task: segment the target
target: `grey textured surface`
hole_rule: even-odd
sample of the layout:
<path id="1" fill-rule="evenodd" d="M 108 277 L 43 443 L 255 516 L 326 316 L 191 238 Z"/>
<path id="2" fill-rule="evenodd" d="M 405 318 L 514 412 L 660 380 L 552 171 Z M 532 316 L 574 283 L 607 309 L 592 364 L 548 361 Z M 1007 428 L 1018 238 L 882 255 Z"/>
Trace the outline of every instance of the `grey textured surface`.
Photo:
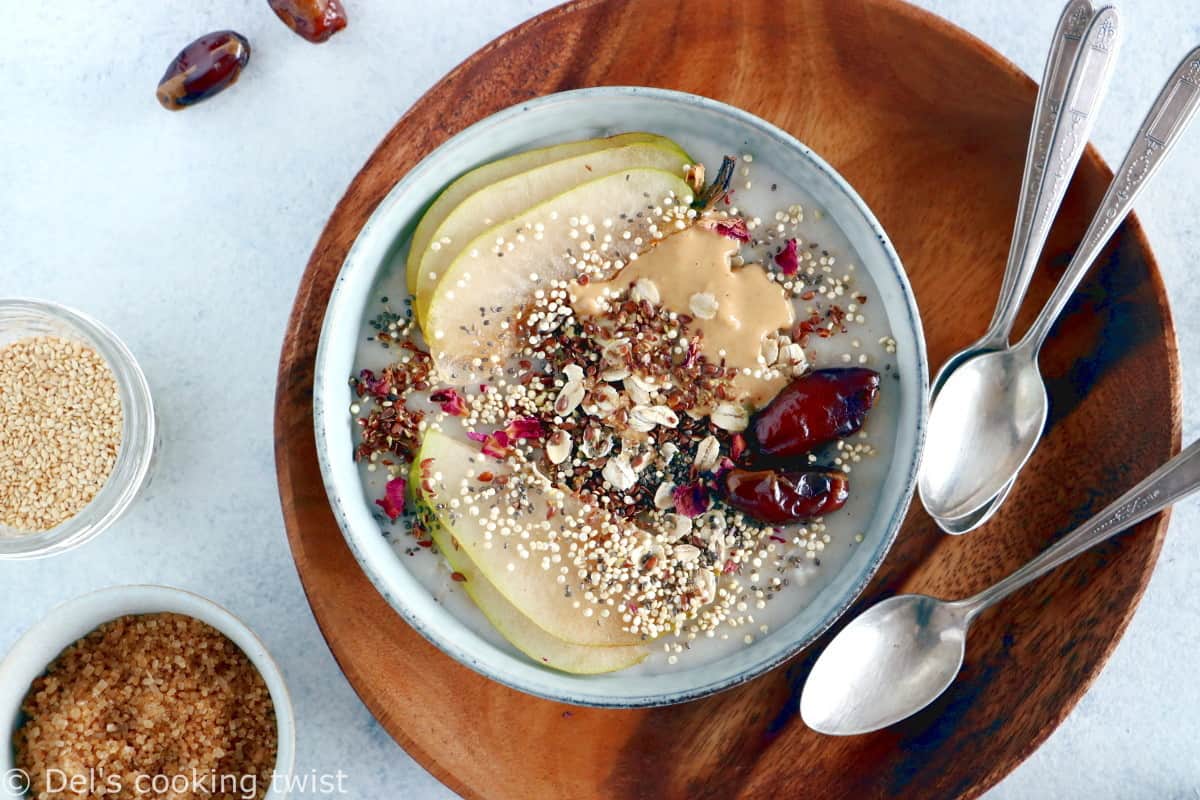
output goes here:
<path id="1" fill-rule="evenodd" d="M 127 0 L 62 0 L 27 5 L 0 26 L 0 294 L 51 298 L 93 314 L 117 330 L 139 357 L 155 389 L 166 441 L 157 478 L 145 498 L 118 528 L 73 554 L 43 563 L 0 565 L 0 652 L 52 605 L 88 590 L 116 583 L 154 581 L 201 591 L 244 617 L 280 659 L 295 697 L 300 726 L 298 771 L 348 774 L 349 797 L 440 798 L 451 794 L 410 760 L 373 721 L 340 674 L 311 617 L 287 550 L 274 482 L 271 427 L 274 376 L 282 333 L 299 275 L 324 220 L 355 172 L 396 118 L 431 84 L 483 43 L 552 4 L 543 0 L 444 0 L 433 5 L 404 0 L 349 0 L 352 26 L 318 49 L 288 33 L 257 0 L 158 4 Z M 1094 687 L 1051 739 L 988 798 L 1200 798 L 1200 684 L 1192 662 L 1200 647 L 1200 558 L 1191 539 L 1200 517 L 1194 501 L 1177 508 L 1157 572 L 1124 640 Z M 1197 434 L 1200 355 L 1200 284 L 1188 278 L 1200 240 L 1200 132 L 1193 133 L 1137 207 L 1164 271 L 1176 316 L 1185 383 L 1185 439 Z M 1108 160 L 1118 161 L 1160 82 L 1186 50 L 1200 40 L 1200 0 L 1124 0 L 1126 45 L 1094 139 Z M 201 109 L 173 116 L 160 110 L 152 97 L 155 80 L 178 47 L 197 34 L 226 26 L 244 32 L 254 43 L 253 63 L 244 83 Z M 1053 0 L 920 0 L 1037 75 L 1059 4 Z"/>

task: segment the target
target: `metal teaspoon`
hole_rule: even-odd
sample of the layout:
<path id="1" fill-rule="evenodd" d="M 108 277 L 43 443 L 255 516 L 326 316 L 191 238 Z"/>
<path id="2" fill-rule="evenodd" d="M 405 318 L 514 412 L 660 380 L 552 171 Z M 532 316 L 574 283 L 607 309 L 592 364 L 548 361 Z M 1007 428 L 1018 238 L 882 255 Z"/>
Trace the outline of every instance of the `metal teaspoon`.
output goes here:
<path id="1" fill-rule="evenodd" d="M 1101 542 L 1151 516 L 1200 488 L 1200 441 L 1196 442 L 1087 522 L 1064 537 L 1010 576 L 970 598 L 949 602 L 922 595 L 899 595 L 874 605 L 844 628 L 818 658 L 801 693 L 800 710 L 805 723 L 818 732 L 834 735 L 850 735 L 870 732 L 891 725 L 923 709 L 945 691 L 961 669 L 969 626 L 978 615 L 1013 592 Z"/>

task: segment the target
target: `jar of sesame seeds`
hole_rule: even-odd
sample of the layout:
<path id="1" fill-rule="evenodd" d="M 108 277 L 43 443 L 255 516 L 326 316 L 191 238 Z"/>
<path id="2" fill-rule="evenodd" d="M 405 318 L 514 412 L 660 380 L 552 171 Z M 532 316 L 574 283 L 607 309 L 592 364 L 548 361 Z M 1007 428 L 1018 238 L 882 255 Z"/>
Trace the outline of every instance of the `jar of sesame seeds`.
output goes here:
<path id="1" fill-rule="evenodd" d="M 91 318 L 57 304 L 29 299 L 0 299 L 0 487 L 0 559 L 28 559 L 60 553 L 86 542 L 116 522 L 127 511 L 148 480 L 158 443 L 157 423 L 147 380 L 130 351 L 111 331 Z"/>

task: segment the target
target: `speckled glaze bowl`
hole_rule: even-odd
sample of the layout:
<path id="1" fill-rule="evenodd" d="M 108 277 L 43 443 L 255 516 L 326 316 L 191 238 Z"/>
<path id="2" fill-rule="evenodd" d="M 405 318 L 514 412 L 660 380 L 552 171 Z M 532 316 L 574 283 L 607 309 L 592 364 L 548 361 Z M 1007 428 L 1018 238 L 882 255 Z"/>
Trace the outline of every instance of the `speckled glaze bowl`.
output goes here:
<path id="1" fill-rule="evenodd" d="M 826 630 L 853 602 L 879 567 L 901 525 L 913 493 L 926 424 L 927 367 L 924 340 L 917 308 L 900 260 L 877 220 L 854 190 L 825 161 L 787 133 L 741 110 L 699 96 L 648 88 L 608 87 L 553 94 L 497 113 L 448 140 L 397 183 L 363 227 L 345 260 L 328 306 L 318 351 L 314 389 L 314 422 L 320 465 L 332 509 L 352 551 L 377 589 L 409 624 L 457 661 L 510 687 L 566 703 L 605 707 L 642 707 L 682 702 L 736 686 L 784 662 Z M 884 481 L 860 542 L 841 569 L 830 577 L 811 603 L 770 635 L 716 661 L 689 667 L 683 658 L 675 671 L 653 674 L 568 675 L 539 666 L 514 650 L 489 642 L 438 602 L 413 574 L 382 535 L 353 459 L 354 427 L 347 410 L 353 399 L 346 379 L 354 372 L 356 353 L 377 285 L 402 271 L 407 239 L 426 205 L 451 180 L 471 167 L 512 153 L 557 142 L 604 136 L 623 131 L 649 131 L 675 138 L 686 147 L 697 138 L 717 143 L 728 153 L 753 152 L 756 163 L 800 186 L 848 239 L 858 264 L 869 273 L 897 344 L 896 423 Z M 720 153 L 693 153 L 706 160 Z"/>

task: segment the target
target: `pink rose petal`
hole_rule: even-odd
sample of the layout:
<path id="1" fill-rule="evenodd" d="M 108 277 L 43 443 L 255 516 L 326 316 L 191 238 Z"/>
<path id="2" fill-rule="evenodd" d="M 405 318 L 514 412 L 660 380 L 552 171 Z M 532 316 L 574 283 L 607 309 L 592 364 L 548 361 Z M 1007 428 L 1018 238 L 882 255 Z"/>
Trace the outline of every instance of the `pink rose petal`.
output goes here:
<path id="1" fill-rule="evenodd" d="M 468 431 L 467 435 L 469 439 L 482 444 L 481 451 L 490 457 L 501 460 L 507 457 L 510 453 L 509 447 L 511 443 L 510 438 L 506 432 L 502 430 L 489 434 L 485 434 Z"/>
<path id="2" fill-rule="evenodd" d="M 439 405 L 444 412 L 456 417 L 460 417 L 464 415 L 466 411 L 465 399 L 453 388 L 438 390 L 430 395 L 430 400 Z"/>
<path id="3" fill-rule="evenodd" d="M 541 423 L 538 419 L 530 417 L 514 419 L 505 429 L 509 436 L 515 439 L 524 439 L 539 440 L 543 438 L 545 434 Z"/>
<path id="4" fill-rule="evenodd" d="M 676 487 L 673 492 L 673 497 L 677 512 L 686 517 L 692 518 L 708 510 L 710 502 L 707 490 L 702 484 L 695 483 Z"/>
<path id="5" fill-rule="evenodd" d="M 388 394 L 390 387 L 385 379 L 377 377 L 371 369 L 364 369 L 360 372 L 358 385 L 359 389 L 359 396 L 362 396 L 363 390 L 376 397 L 383 397 Z"/>
<path id="6" fill-rule="evenodd" d="M 702 226 L 723 236 L 734 239 L 740 242 L 749 242 L 751 238 L 746 221 L 739 217 L 730 217 L 705 220 L 701 222 Z"/>
<path id="7" fill-rule="evenodd" d="M 774 257 L 774 261 L 779 267 L 782 273 L 787 276 L 792 276 L 796 274 L 799 268 L 798 243 L 796 239 L 792 238 L 787 241 L 785 245 Z"/>
<path id="8" fill-rule="evenodd" d="M 735 465 L 733 461 L 728 457 L 722 457 L 717 469 L 713 471 L 714 479 L 719 482 Z"/>
<path id="9" fill-rule="evenodd" d="M 384 497 L 375 501 L 375 504 L 381 507 L 390 520 L 394 521 L 402 515 L 405 510 L 407 482 L 403 477 L 395 477 L 386 484 Z"/>

